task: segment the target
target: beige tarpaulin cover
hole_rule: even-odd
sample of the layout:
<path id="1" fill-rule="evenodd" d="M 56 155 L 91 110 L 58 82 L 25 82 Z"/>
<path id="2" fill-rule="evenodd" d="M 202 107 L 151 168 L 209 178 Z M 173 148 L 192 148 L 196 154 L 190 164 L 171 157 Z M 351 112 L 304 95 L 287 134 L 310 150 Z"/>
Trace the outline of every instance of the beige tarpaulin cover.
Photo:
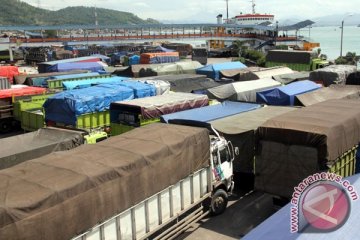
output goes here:
<path id="1" fill-rule="evenodd" d="M 269 78 L 264 78 L 266 79 L 261 79 L 249 81 L 243 81 L 227 84 L 212 88 L 207 89 L 207 93 L 210 99 L 227 100 L 239 101 L 250 102 L 256 102 L 256 94 L 257 92 L 269 89 L 274 88 L 281 85 L 280 83 L 274 80 Z"/>
<path id="2" fill-rule="evenodd" d="M 83 144 L 84 143 L 83 132 L 48 127 L 48 128 L 39 129 L 35 132 L 28 133 L 6 138 L 0 139 L 0 169 L 7 168 L 28 160 L 34 159 L 56 151 L 70 150 Z"/>
<path id="3" fill-rule="evenodd" d="M 276 116 L 295 110 L 296 108 L 273 106 L 268 106 L 228 117 L 209 122 L 215 129 L 224 134 L 225 138 L 231 141 L 234 146 L 239 148 L 240 154 L 237 156 L 235 156 L 234 167 L 234 171 L 239 172 L 253 172 L 253 161 L 255 154 L 255 133 L 258 127 L 268 120 Z"/>
<path id="4" fill-rule="evenodd" d="M 358 100 L 340 100 L 330 100 L 299 109 L 273 118 L 264 123 L 258 130 L 260 140 L 273 141 L 284 143 L 290 145 L 299 145 L 310 146 L 318 149 L 319 153 L 319 161 L 322 163 L 330 163 L 347 151 L 360 142 L 360 105 Z"/>
<path id="5" fill-rule="evenodd" d="M 267 78 L 271 78 L 275 76 L 286 74 L 290 74 L 295 72 L 291 69 L 287 67 L 270 67 L 272 68 L 268 68 L 262 69 L 258 71 L 252 72 L 259 78 L 257 79 Z"/>
<path id="6" fill-rule="evenodd" d="M 320 171 L 317 161 L 318 152 L 315 148 L 307 146 L 291 145 L 270 141 L 261 141 L 259 145 L 261 148 L 261 154 L 256 156 L 255 165 L 255 189 L 275 195 L 287 198 L 291 198 L 291 196 L 294 191 L 294 187 L 307 177 L 315 173 Z"/>
<path id="7" fill-rule="evenodd" d="M 297 72 L 286 74 L 276 75 L 272 77 L 275 80 L 283 84 L 288 84 L 296 81 L 307 80 L 309 79 L 310 72 L 307 72 L 303 71 L 301 72 Z"/>
<path id="8" fill-rule="evenodd" d="M 69 239 L 114 215 L 121 212 L 186 177 L 190 174 L 209 164 L 209 137 L 207 129 L 165 124 L 151 124 L 93 145 L 84 145 L 70 151 L 53 153 L 49 155 L 23 163 L 11 168 L 0 171 L 0 239 L 55 240 Z"/>
<path id="9" fill-rule="evenodd" d="M 259 79 L 253 72 L 261 70 L 263 68 L 257 67 L 249 67 L 247 68 L 241 69 L 237 69 L 221 70 L 220 73 L 221 78 L 227 78 L 232 79 L 235 81 L 246 81 Z"/>
<path id="10" fill-rule="evenodd" d="M 196 72 L 195 70 L 203 66 L 199 62 L 195 61 L 183 61 L 181 62 L 172 63 L 154 64 L 144 64 L 132 65 L 131 67 L 134 77 L 138 77 L 155 76 L 159 75 L 178 74 L 195 74 Z M 153 73 L 154 74 L 149 74 L 149 71 Z"/>
<path id="11" fill-rule="evenodd" d="M 144 119 L 158 118 L 162 115 L 168 114 L 184 110 L 206 106 L 209 104 L 209 100 L 207 96 L 198 94 L 186 93 L 170 93 L 168 94 L 143 98 L 135 99 L 127 101 L 123 101 L 111 103 L 110 108 L 110 112 L 122 112 L 120 113 L 128 112 L 136 114 L 141 114 Z"/>
<path id="12" fill-rule="evenodd" d="M 261 79 L 266 78 L 271 78 L 275 76 L 294 73 L 294 71 L 287 67 L 276 67 L 266 68 L 254 67 L 250 67 L 248 68 L 242 69 L 224 70 L 220 71 L 220 73 L 222 77 L 234 79 L 234 81 L 245 81 Z"/>
<path id="13" fill-rule="evenodd" d="M 297 108 L 290 107 L 274 106 L 268 106 L 261 108 L 227 117 L 210 122 L 213 127 L 219 131 L 228 134 L 238 134 L 243 133 L 249 131 L 255 130 L 264 123 L 268 120 L 279 115 L 296 110 Z"/>
<path id="14" fill-rule="evenodd" d="M 360 86 L 346 85 L 330 85 L 329 87 L 325 88 L 321 88 L 312 92 L 305 93 L 300 95 L 297 95 L 296 98 L 297 105 L 308 106 L 321 102 L 332 99 L 359 99 L 360 97 Z"/>
<path id="15" fill-rule="evenodd" d="M 342 100 L 330 100 L 292 111 L 273 118 L 264 123 L 258 130 L 258 138 L 256 158 L 255 163 L 256 178 L 255 185 L 256 189 L 285 197 L 290 197 L 294 187 L 306 177 L 317 172 L 326 170 L 334 164 L 336 159 L 359 143 L 360 139 L 360 105 L 358 100 Z"/>

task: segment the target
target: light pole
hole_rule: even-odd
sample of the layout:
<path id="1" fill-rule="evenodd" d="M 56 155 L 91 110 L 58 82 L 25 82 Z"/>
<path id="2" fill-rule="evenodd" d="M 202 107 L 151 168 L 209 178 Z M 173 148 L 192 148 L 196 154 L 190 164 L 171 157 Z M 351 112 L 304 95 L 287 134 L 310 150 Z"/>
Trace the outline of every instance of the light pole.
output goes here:
<path id="1" fill-rule="evenodd" d="M 344 21 L 347 17 L 349 17 L 353 16 L 352 12 L 351 14 L 349 14 L 343 18 L 341 28 L 341 40 L 340 53 L 340 57 L 342 57 L 343 42 L 343 35 Z"/>
<path id="2" fill-rule="evenodd" d="M 275 49 L 277 44 L 278 30 L 278 21 L 276 21 L 276 25 L 275 34 L 274 32 L 275 37 L 274 40 L 275 38 L 275 45 L 274 43 L 275 47 Z"/>
<path id="3" fill-rule="evenodd" d="M 224 0 L 226 1 L 226 5 L 227 17 L 227 22 L 229 18 L 229 12 L 228 1 L 230 0 Z"/>

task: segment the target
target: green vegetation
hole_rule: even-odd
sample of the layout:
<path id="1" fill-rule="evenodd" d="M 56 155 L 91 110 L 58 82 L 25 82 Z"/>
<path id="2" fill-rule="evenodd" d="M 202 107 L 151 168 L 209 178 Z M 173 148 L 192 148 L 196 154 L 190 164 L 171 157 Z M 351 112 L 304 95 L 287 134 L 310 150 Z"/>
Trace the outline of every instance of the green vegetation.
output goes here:
<path id="1" fill-rule="evenodd" d="M 348 52 L 345 56 L 341 57 L 339 57 L 335 60 L 335 64 L 341 65 L 339 64 L 346 65 L 356 65 L 358 64 L 356 63 L 360 61 L 360 56 L 357 56 L 355 52 Z"/>
<path id="2" fill-rule="evenodd" d="M 327 58 L 328 58 L 326 54 L 322 54 L 321 50 L 322 52 L 321 48 L 318 48 L 312 52 L 312 58 L 317 58 L 323 60 L 327 60 Z"/>
<path id="3" fill-rule="evenodd" d="M 266 62 L 265 54 L 259 51 L 250 49 L 243 45 L 247 42 L 245 41 L 243 41 L 237 40 L 233 42 L 233 46 L 234 50 L 238 55 L 239 59 L 238 60 L 243 63 L 247 62 L 246 61 L 246 60 L 250 60 L 252 62 L 257 63 L 255 64 L 261 67 L 264 67 Z"/>
<path id="4" fill-rule="evenodd" d="M 0 0 L 1 9 L 0 20 L 0 25 L 61 25 L 68 24 L 91 25 L 95 23 L 94 11 L 94 7 L 69 7 L 56 11 L 52 11 L 34 7 L 28 4 L 18 0 Z M 151 19 L 144 20 L 131 13 L 99 8 L 97 8 L 98 21 L 99 25 L 131 24 L 159 23 L 157 20 Z"/>
<path id="5" fill-rule="evenodd" d="M 275 46 L 275 49 L 280 50 L 288 50 L 288 45 L 279 45 Z"/>

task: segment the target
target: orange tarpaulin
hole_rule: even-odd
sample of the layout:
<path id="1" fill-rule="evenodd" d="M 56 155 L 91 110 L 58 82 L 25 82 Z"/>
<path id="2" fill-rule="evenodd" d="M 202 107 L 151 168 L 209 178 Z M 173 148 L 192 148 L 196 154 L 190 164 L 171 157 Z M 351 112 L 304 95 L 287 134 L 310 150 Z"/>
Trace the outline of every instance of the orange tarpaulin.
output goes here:
<path id="1" fill-rule="evenodd" d="M 141 54 L 140 59 L 140 64 L 162 63 L 166 63 L 179 61 L 179 53 L 177 52 L 162 52 L 158 53 L 145 53 Z M 156 62 L 152 62 L 152 59 L 157 59 L 157 61 Z"/>
<path id="2" fill-rule="evenodd" d="M 18 67 L 14 66 L 0 66 L 0 76 L 3 77 L 7 77 L 11 84 L 13 83 L 14 76 L 18 76 L 19 74 L 19 72 Z"/>
<path id="3" fill-rule="evenodd" d="M 22 88 L 17 88 L 0 90 L 0 99 L 13 97 L 14 96 L 19 96 L 32 95 L 43 94 L 47 91 L 46 90 L 45 88 L 35 87 L 24 87 Z"/>

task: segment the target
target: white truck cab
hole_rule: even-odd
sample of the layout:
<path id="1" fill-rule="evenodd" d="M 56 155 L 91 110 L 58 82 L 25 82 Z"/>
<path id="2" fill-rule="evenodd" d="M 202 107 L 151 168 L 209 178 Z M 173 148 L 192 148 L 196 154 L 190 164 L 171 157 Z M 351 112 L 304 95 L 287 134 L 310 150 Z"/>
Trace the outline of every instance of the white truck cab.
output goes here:
<path id="1" fill-rule="evenodd" d="M 212 187 L 211 208 L 211 212 L 215 215 L 220 214 L 225 211 L 227 205 L 228 199 L 228 193 L 232 194 L 231 193 L 234 187 L 233 176 L 233 163 L 235 151 L 231 142 L 220 136 L 216 130 L 212 128 L 212 131 L 217 135 L 210 135 L 210 144 L 211 142 L 210 151 L 210 159 L 212 174 Z"/>

